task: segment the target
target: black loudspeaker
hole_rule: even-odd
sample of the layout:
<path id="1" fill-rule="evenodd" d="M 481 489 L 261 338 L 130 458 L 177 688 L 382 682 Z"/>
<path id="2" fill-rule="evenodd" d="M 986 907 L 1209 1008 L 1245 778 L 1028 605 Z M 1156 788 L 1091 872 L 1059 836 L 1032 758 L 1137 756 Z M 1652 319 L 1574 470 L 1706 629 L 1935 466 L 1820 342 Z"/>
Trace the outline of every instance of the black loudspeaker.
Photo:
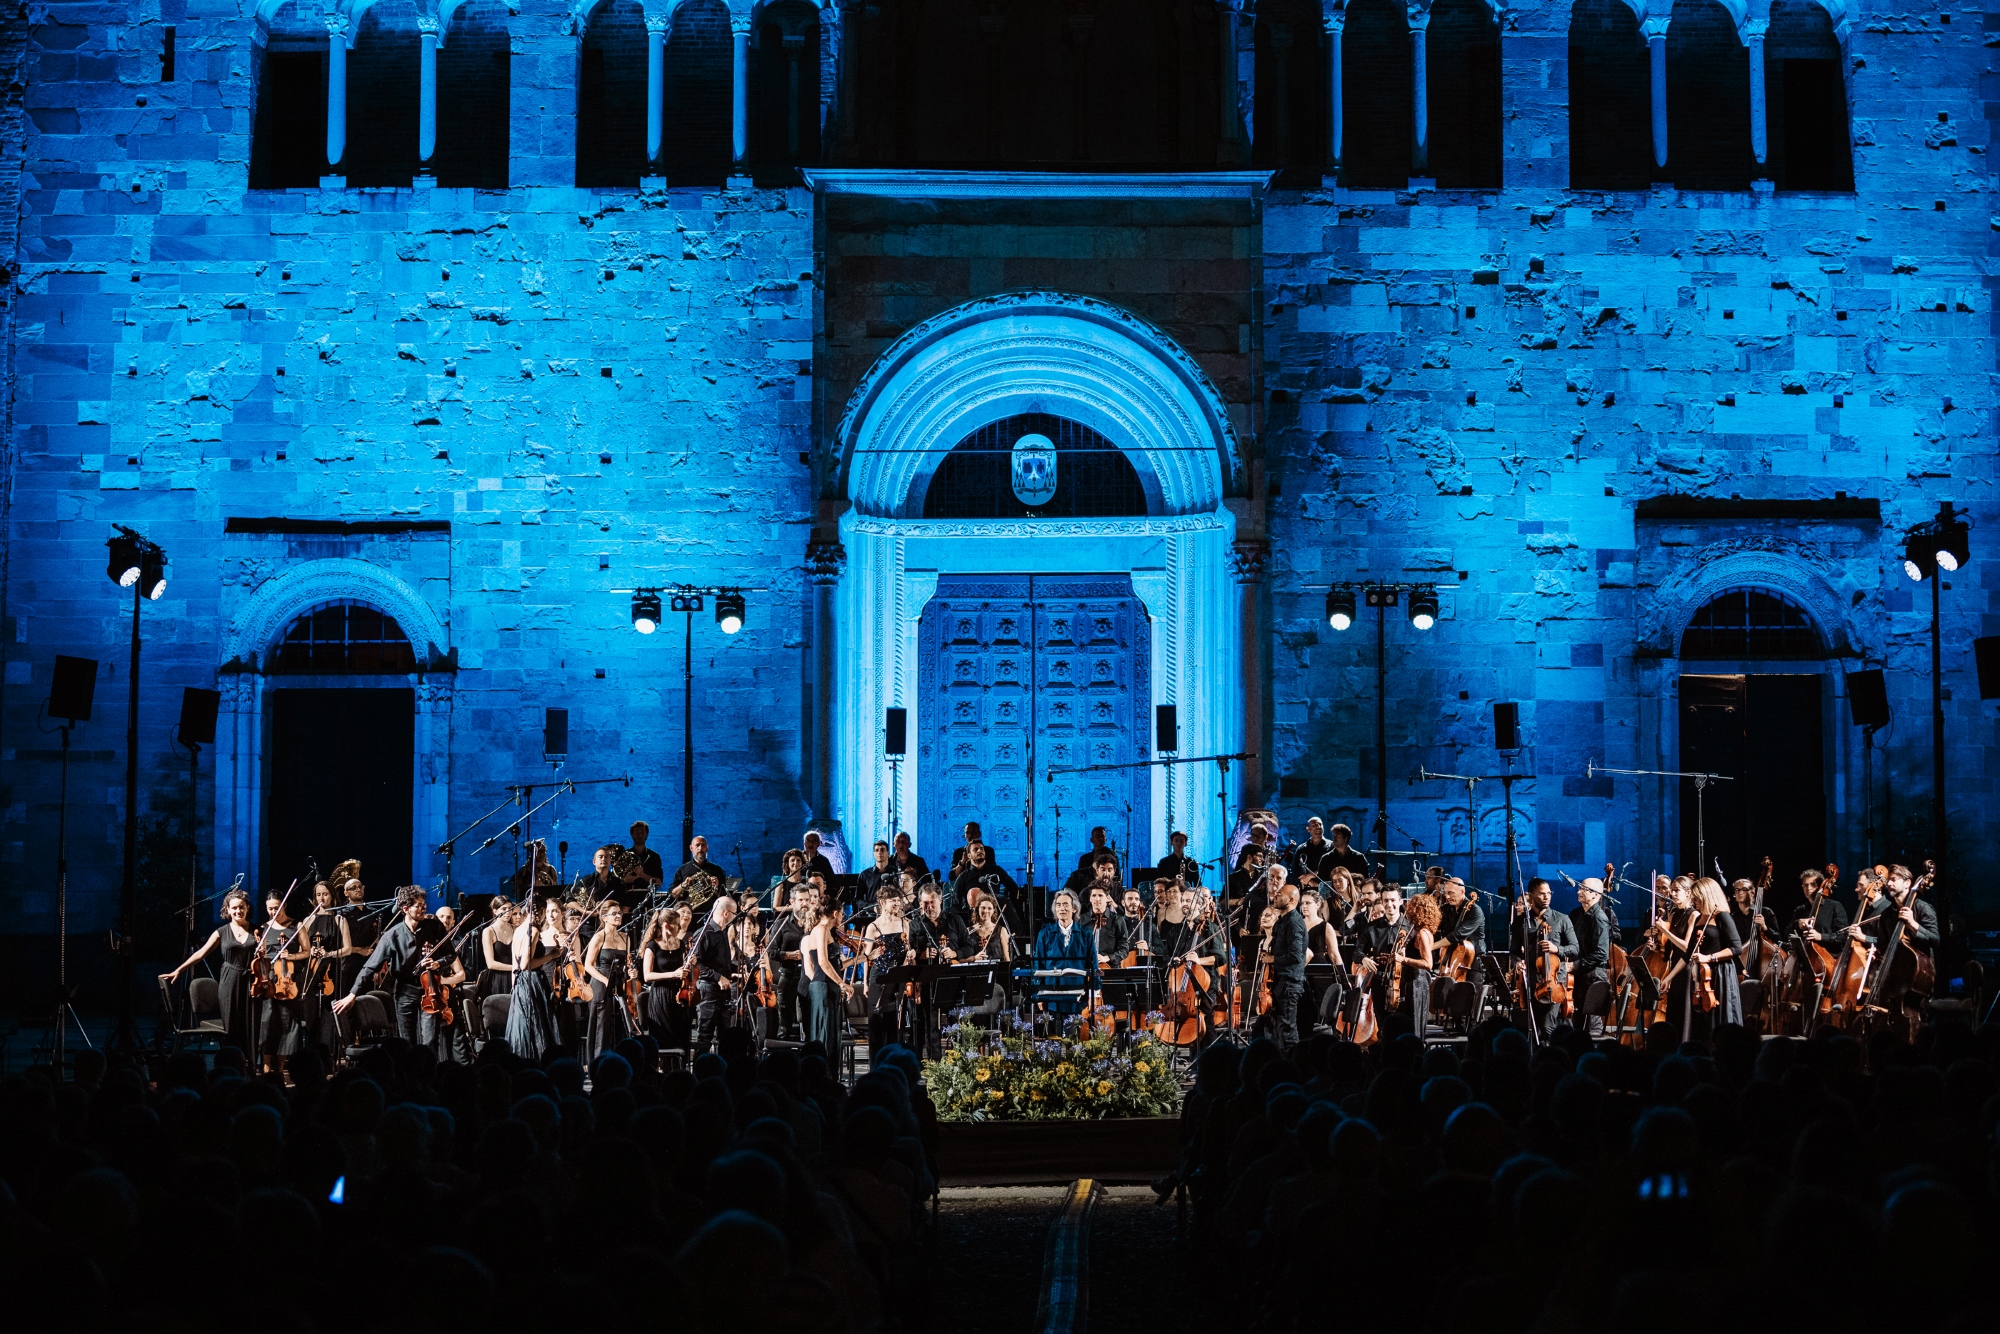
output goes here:
<path id="1" fill-rule="evenodd" d="M 1981 700 L 2000 698 L 2000 636 L 1978 637 L 1973 642 Z"/>
<path id="2" fill-rule="evenodd" d="M 1496 749 L 1504 751 L 1519 748 L 1518 727 L 1518 704 L 1513 702 L 1496 702 L 1493 707 L 1493 717 Z"/>
<path id="3" fill-rule="evenodd" d="M 1879 668 L 1846 672 L 1844 679 L 1849 702 L 1852 725 L 1866 727 L 1882 727 L 1890 722 L 1890 714 L 1886 694 L 1884 674 Z M 1985 672 L 1982 658 L 1982 696 L 1985 695 Z"/>
<path id="4" fill-rule="evenodd" d="M 1176 753 L 1178 748 L 1177 706 L 1173 704 L 1156 705 L 1156 750 L 1165 753 Z"/>
<path id="5" fill-rule="evenodd" d="M 897 707 L 886 708 L 885 728 L 886 734 L 886 754 L 899 756 L 905 755 L 907 746 L 907 712 L 905 708 Z"/>
<path id="6" fill-rule="evenodd" d="M 51 716 L 75 722 L 88 721 L 91 716 L 98 661 L 59 655 L 55 659 L 54 672 L 48 707 Z"/>
<path id="7" fill-rule="evenodd" d="M 216 691 L 186 686 L 184 690 L 178 732 L 178 742 L 189 746 L 214 744 L 220 694 Z"/>
<path id="8" fill-rule="evenodd" d="M 545 708 L 544 747 L 545 756 L 566 756 L 568 752 L 568 712 L 566 708 Z"/>

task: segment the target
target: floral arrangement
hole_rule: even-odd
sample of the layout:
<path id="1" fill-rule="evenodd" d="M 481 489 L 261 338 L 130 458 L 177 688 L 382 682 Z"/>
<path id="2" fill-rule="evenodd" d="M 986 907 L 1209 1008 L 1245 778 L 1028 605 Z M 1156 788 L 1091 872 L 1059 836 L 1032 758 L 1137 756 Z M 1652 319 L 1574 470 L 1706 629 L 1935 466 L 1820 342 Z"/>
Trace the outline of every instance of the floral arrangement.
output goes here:
<path id="1" fill-rule="evenodd" d="M 1182 1082 L 1174 1069 L 1172 1049 L 1148 1035 L 1135 1036 L 1122 1050 L 1108 1033 L 1084 1033 L 1079 1022 L 1061 1036 L 1038 1037 L 1014 1015 L 1003 1013 L 996 1031 L 963 1020 L 945 1031 L 942 1059 L 924 1063 L 924 1083 L 943 1121 L 1090 1119 L 1179 1115 Z"/>

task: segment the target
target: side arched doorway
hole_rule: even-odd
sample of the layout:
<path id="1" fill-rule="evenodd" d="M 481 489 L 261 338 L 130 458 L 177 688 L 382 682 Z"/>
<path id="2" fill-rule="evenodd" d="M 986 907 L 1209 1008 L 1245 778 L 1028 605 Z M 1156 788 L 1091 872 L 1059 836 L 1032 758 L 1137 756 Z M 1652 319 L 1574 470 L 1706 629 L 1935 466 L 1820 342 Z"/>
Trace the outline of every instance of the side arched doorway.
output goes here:
<path id="1" fill-rule="evenodd" d="M 834 688 L 824 724 L 835 815 L 862 865 L 870 843 L 898 828 L 921 832 L 933 861 L 947 854 L 963 818 L 977 818 L 1017 878 L 1032 858 L 1038 884 L 1067 871 L 1093 822 L 1145 862 L 1164 846 L 1169 818 L 1203 850 L 1222 842 L 1214 770 L 1135 769 L 1125 778 L 1063 775 L 1069 764 L 1151 760 L 1154 707 L 1174 704 L 1182 756 L 1245 750 L 1242 562 L 1232 562 L 1236 521 L 1223 501 L 1241 481 L 1236 441 L 1220 396 L 1197 365 L 1165 333 L 1119 308 L 1072 294 L 1026 292 L 981 300 L 942 314 L 906 333 L 860 382 L 838 430 L 845 510 L 839 552 L 816 552 L 816 570 L 839 646 L 828 662 Z M 887 753 L 887 710 L 904 709 L 910 746 L 902 757 Z M 1046 443 L 1044 488 L 1019 449 L 1031 435 Z M 1061 795 L 1063 863 L 1057 867 L 1055 822 Z"/>
<path id="2" fill-rule="evenodd" d="M 1732 587 L 1710 598 L 1692 616 L 1679 642 L 1678 769 L 1727 776 L 1698 794 L 1696 779 L 1680 779 L 1680 866 L 1711 875 L 1718 860 L 1729 878 L 1756 878 L 1762 857 L 1770 856 L 1776 869 L 1771 902 L 1784 914 L 1798 897 L 1798 871 L 1824 864 L 1830 856 L 1829 795 L 1833 788 L 1828 742 L 1835 692 L 1826 676 L 1829 656 L 1823 634 L 1804 605 L 1783 593 L 1756 587 Z"/>

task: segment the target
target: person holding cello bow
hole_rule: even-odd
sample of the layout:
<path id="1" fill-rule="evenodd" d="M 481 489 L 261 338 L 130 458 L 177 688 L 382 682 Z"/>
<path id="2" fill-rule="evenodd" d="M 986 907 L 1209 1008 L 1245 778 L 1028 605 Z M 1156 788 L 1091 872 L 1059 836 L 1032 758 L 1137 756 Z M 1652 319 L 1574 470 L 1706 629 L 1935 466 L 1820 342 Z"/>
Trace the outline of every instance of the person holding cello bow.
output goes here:
<path id="1" fill-rule="evenodd" d="M 1430 1001 L 1434 1011 L 1446 1008 L 1459 987 L 1471 988 L 1471 1003 L 1463 1009 L 1469 1023 L 1478 1015 L 1486 984 L 1480 957 L 1486 952 L 1486 917 L 1475 892 L 1469 891 L 1463 879 L 1447 875 L 1439 883 L 1438 967 L 1432 972 Z"/>
<path id="2" fill-rule="evenodd" d="M 1930 871 L 1916 882 L 1907 866 L 1888 865 L 1886 877 L 1875 882 L 1875 893 L 1847 932 L 1848 938 L 1869 943 L 1875 950 L 1865 1000 L 1868 1011 L 1885 1011 L 1895 1023 L 1894 1031 L 1906 1041 L 1914 1041 L 1922 1000 L 1928 997 L 1934 976 L 1934 956 L 1941 937 L 1935 910 L 1919 896 L 1934 874 Z"/>
<path id="3" fill-rule="evenodd" d="M 1573 991 L 1578 998 L 1586 997 L 1593 983 L 1603 982 L 1608 993 L 1611 986 L 1611 952 L 1617 941 L 1616 925 L 1604 905 L 1606 881 L 1595 877 L 1587 877 L 1576 885 L 1577 908 L 1568 914 L 1578 946 L 1574 975 Z M 1604 1012 L 1592 1009 L 1582 1016 L 1584 1030 L 1593 1041 L 1602 1038 L 1605 1018 Z M 1615 865 L 1606 864 L 1606 878 L 1616 880 Z"/>
<path id="4" fill-rule="evenodd" d="M 1125 950 L 1128 958 L 1135 956 L 1140 964 L 1151 962 L 1155 952 L 1156 928 L 1146 909 L 1144 898 L 1140 890 L 1135 887 L 1123 890 L 1120 904 L 1123 930 L 1125 934 Z"/>
<path id="5" fill-rule="evenodd" d="M 1288 1055 L 1299 1043 L 1298 1017 L 1306 983 L 1305 967 L 1309 951 L 1307 923 L 1300 909 L 1300 893 L 1296 886 L 1288 882 L 1283 865 L 1271 867 L 1270 901 L 1274 917 L 1262 944 L 1261 962 L 1268 973 L 1271 1008 L 1267 1018 L 1275 1029 L 1274 1037 Z"/>
<path id="6" fill-rule="evenodd" d="M 1794 914 L 1793 928 L 1803 939 L 1825 946 L 1836 942 L 1846 934 L 1850 920 L 1846 908 L 1834 895 L 1837 885 L 1837 868 L 1829 865 L 1824 872 L 1810 868 L 1800 874 L 1803 903 Z"/>
<path id="7" fill-rule="evenodd" d="M 1519 968 L 1524 964 L 1535 979 L 1548 975 L 1558 989 L 1566 986 L 1571 967 L 1581 953 L 1574 922 L 1568 915 L 1551 911 L 1553 892 L 1549 880 L 1538 877 L 1529 880 L 1526 893 L 1516 900 L 1509 942 Z M 1537 1029 L 1544 1038 L 1553 1034 L 1564 1018 L 1564 1004 L 1539 995 L 1544 989 L 1538 983 L 1535 994 L 1523 999 Z"/>
<path id="8" fill-rule="evenodd" d="M 1743 946 L 1738 962 L 1741 975 L 1746 978 L 1762 978 L 1779 948 L 1780 932 L 1776 912 L 1763 902 L 1772 874 L 1772 860 L 1766 856 L 1763 860 L 1764 871 L 1758 883 L 1741 877 L 1729 883 L 1731 907 L 1728 915 Z"/>
<path id="9" fill-rule="evenodd" d="M 342 1014 L 376 984 L 391 995 L 398 1035 L 414 1045 L 431 1046 L 435 1041 L 436 1016 L 422 1012 L 418 966 L 428 950 L 444 939 L 444 929 L 430 916 L 426 892 L 420 885 L 399 888 L 395 902 L 400 918 L 382 935 L 344 996 L 332 1003 L 335 1014 Z"/>

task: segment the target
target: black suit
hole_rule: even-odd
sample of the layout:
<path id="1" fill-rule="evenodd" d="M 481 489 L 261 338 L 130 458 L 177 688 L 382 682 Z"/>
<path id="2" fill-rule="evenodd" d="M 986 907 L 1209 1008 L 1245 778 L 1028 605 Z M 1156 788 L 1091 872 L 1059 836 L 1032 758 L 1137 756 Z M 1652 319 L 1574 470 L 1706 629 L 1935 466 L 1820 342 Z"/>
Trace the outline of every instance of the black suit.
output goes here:
<path id="1" fill-rule="evenodd" d="M 1615 938 L 1615 927 L 1601 901 L 1591 909 L 1577 908 L 1568 915 L 1579 946 L 1574 987 L 1575 998 L 1580 1002 L 1593 982 L 1602 981 L 1609 985 L 1610 950 Z M 1582 1018 L 1586 1031 L 1594 1040 L 1603 1033 L 1603 1015 L 1593 1015 Z"/>
<path id="2" fill-rule="evenodd" d="M 1303 916 L 1295 906 L 1289 911 L 1280 913 L 1273 925 L 1270 940 L 1272 957 L 1269 962 L 1272 1014 L 1276 1022 L 1276 1038 L 1288 1053 L 1298 1042 L 1298 1011 L 1305 984 L 1305 969 L 1308 944 Z"/>

